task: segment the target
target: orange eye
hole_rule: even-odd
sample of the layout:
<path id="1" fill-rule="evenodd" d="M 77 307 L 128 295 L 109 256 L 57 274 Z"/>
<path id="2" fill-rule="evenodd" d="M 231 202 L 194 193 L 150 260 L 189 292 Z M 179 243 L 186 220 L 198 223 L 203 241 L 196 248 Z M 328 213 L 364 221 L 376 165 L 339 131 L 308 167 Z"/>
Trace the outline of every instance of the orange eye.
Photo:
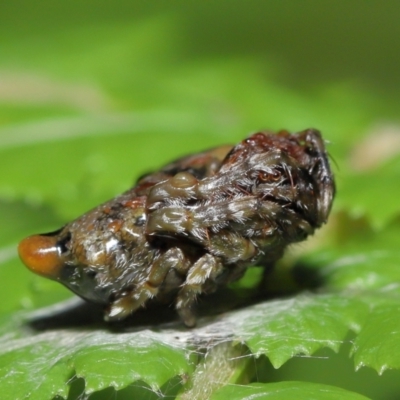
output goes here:
<path id="1" fill-rule="evenodd" d="M 49 278 L 56 279 L 59 275 L 59 273 L 63 264 L 60 258 L 56 238 L 49 236 L 33 235 L 23 240 L 19 243 L 18 250 L 19 255 L 22 261 L 31 271 Z"/>
<path id="2" fill-rule="evenodd" d="M 264 171 L 260 171 L 258 175 L 259 180 L 263 182 L 265 182 L 269 180 L 269 175 Z"/>
<path id="3" fill-rule="evenodd" d="M 274 170 L 272 173 L 268 173 L 264 171 L 260 171 L 258 175 L 259 180 L 263 182 L 274 182 L 278 181 L 281 177 L 281 172 L 277 170 Z"/>
<path id="4" fill-rule="evenodd" d="M 282 174 L 280 171 L 276 170 L 274 170 L 272 174 L 270 176 L 273 181 L 277 181 L 281 178 Z"/>

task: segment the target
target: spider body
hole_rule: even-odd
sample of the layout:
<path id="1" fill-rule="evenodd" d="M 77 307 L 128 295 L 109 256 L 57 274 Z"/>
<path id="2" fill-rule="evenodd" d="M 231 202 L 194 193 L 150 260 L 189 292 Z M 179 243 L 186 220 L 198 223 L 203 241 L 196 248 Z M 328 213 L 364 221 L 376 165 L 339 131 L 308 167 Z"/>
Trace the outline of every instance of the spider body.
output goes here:
<path id="1" fill-rule="evenodd" d="M 153 298 L 163 301 L 174 299 L 176 308 L 183 322 L 188 326 L 195 326 L 194 304 L 199 294 L 212 292 L 219 286 L 239 279 L 248 267 L 254 265 L 269 267 L 282 256 L 284 250 L 289 244 L 303 240 L 327 220 L 334 195 L 334 183 L 323 141 L 318 131 L 311 129 L 295 134 L 282 131 L 275 135 L 267 132 L 254 134 L 235 146 L 224 146 L 180 159 L 140 179 L 133 188 L 83 215 L 55 232 L 28 237 L 19 244 L 20 258 L 32 271 L 60 282 L 85 299 L 105 304 L 105 320 L 122 320 Z"/>

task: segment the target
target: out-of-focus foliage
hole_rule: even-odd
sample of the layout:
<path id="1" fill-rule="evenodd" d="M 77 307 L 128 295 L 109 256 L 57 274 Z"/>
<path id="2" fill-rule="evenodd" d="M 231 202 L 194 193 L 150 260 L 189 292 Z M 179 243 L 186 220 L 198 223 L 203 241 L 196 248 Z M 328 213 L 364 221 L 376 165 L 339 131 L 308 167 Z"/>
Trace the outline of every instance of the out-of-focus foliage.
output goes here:
<path id="1" fill-rule="evenodd" d="M 88 0 L 59 3 L 20 0 L 0 3 L 0 278 L 2 294 L 0 309 L 0 391 L 4 399 L 76 399 L 85 391 L 91 400 L 102 400 L 117 394 L 119 399 L 196 398 L 214 393 L 212 398 L 268 396 L 275 398 L 357 398 L 394 399 L 399 398 L 399 340 L 400 260 L 399 239 L 400 157 L 400 74 L 399 23 L 400 4 L 393 0 L 380 4 L 340 0 L 328 5 L 317 0 L 272 2 L 215 0 L 211 6 L 205 2 L 121 1 L 102 3 Z M 173 321 L 166 309 L 155 319 L 153 310 L 140 313 L 135 324 L 114 330 L 101 322 L 98 311 L 89 308 L 82 314 L 70 312 L 66 303 L 43 311 L 38 309 L 72 297 L 71 293 L 59 285 L 29 274 L 16 257 L 16 242 L 28 234 L 53 230 L 72 218 L 129 187 L 136 177 L 184 154 L 243 139 L 248 133 L 265 128 L 297 131 L 310 127 L 321 129 L 327 141 L 336 176 L 338 191 L 330 223 L 309 242 L 295 247 L 266 283 L 266 293 L 277 298 L 250 299 L 251 289 L 260 274 L 255 268 L 231 288 L 230 298 L 213 298 L 212 315 L 203 309 L 199 327 L 189 332 Z M 218 354 L 219 364 L 211 361 L 215 345 L 233 342 L 224 355 Z M 358 371 L 353 373 L 343 349 L 349 352 Z M 333 368 L 336 358 L 347 367 Z M 340 354 L 323 353 L 328 348 Z M 229 365 L 231 359 L 244 360 Z M 319 353 L 325 363 L 318 363 Z"/>
<path id="2" fill-rule="evenodd" d="M 235 400 L 250 400 L 256 398 L 266 398 L 274 400 L 290 400 L 294 398 L 307 400 L 311 399 L 320 400 L 334 400 L 339 398 L 345 400 L 367 400 L 367 398 L 358 394 L 334 387 L 303 382 L 289 382 L 272 383 L 268 384 L 253 384 L 246 386 L 238 387 L 234 385 L 225 387 L 216 393 L 211 399 L 216 400 L 230 399 Z"/>

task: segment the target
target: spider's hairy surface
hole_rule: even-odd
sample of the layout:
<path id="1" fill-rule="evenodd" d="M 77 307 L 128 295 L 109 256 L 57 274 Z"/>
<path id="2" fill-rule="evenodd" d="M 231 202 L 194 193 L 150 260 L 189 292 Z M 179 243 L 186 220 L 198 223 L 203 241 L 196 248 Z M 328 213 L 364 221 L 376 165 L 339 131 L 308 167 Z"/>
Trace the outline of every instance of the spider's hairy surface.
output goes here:
<path id="1" fill-rule="evenodd" d="M 27 237 L 19 244 L 19 252 L 22 260 L 32 271 L 60 282 L 85 299 L 105 304 L 105 320 L 118 320 L 126 317 L 153 298 L 163 301 L 172 298 L 183 322 L 188 326 L 195 325 L 194 303 L 199 294 L 212 292 L 219 286 L 239 279 L 248 267 L 254 265 L 269 267 L 282 256 L 284 250 L 289 244 L 303 240 L 327 221 L 335 191 L 335 186 L 323 140 L 317 130 L 309 129 L 296 134 L 260 132 L 251 136 L 235 146 L 223 146 L 204 152 L 182 158 L 140 179 L 133 188 L 88 212 L 55 232 Z"/>

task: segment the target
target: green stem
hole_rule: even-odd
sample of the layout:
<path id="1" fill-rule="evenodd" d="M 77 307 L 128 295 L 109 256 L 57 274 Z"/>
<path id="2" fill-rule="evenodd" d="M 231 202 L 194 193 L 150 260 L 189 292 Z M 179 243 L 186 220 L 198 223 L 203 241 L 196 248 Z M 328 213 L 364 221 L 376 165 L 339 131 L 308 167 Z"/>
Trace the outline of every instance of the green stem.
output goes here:
<path id="1" fill-rule="evenodd" d="M 228 384 L 243 384 L 248 383 L 252 373 L 253 358 L 249 354 L 247 350 L 244 346 L 235 346 L 230 342 L 226 342 L 212 347 L 206 354 L 202 362 L 197 367 L 189 383 L 184 387 L 184 391 L 177 397 L 177 400 L 208 400 L 215 391 Z"/>

